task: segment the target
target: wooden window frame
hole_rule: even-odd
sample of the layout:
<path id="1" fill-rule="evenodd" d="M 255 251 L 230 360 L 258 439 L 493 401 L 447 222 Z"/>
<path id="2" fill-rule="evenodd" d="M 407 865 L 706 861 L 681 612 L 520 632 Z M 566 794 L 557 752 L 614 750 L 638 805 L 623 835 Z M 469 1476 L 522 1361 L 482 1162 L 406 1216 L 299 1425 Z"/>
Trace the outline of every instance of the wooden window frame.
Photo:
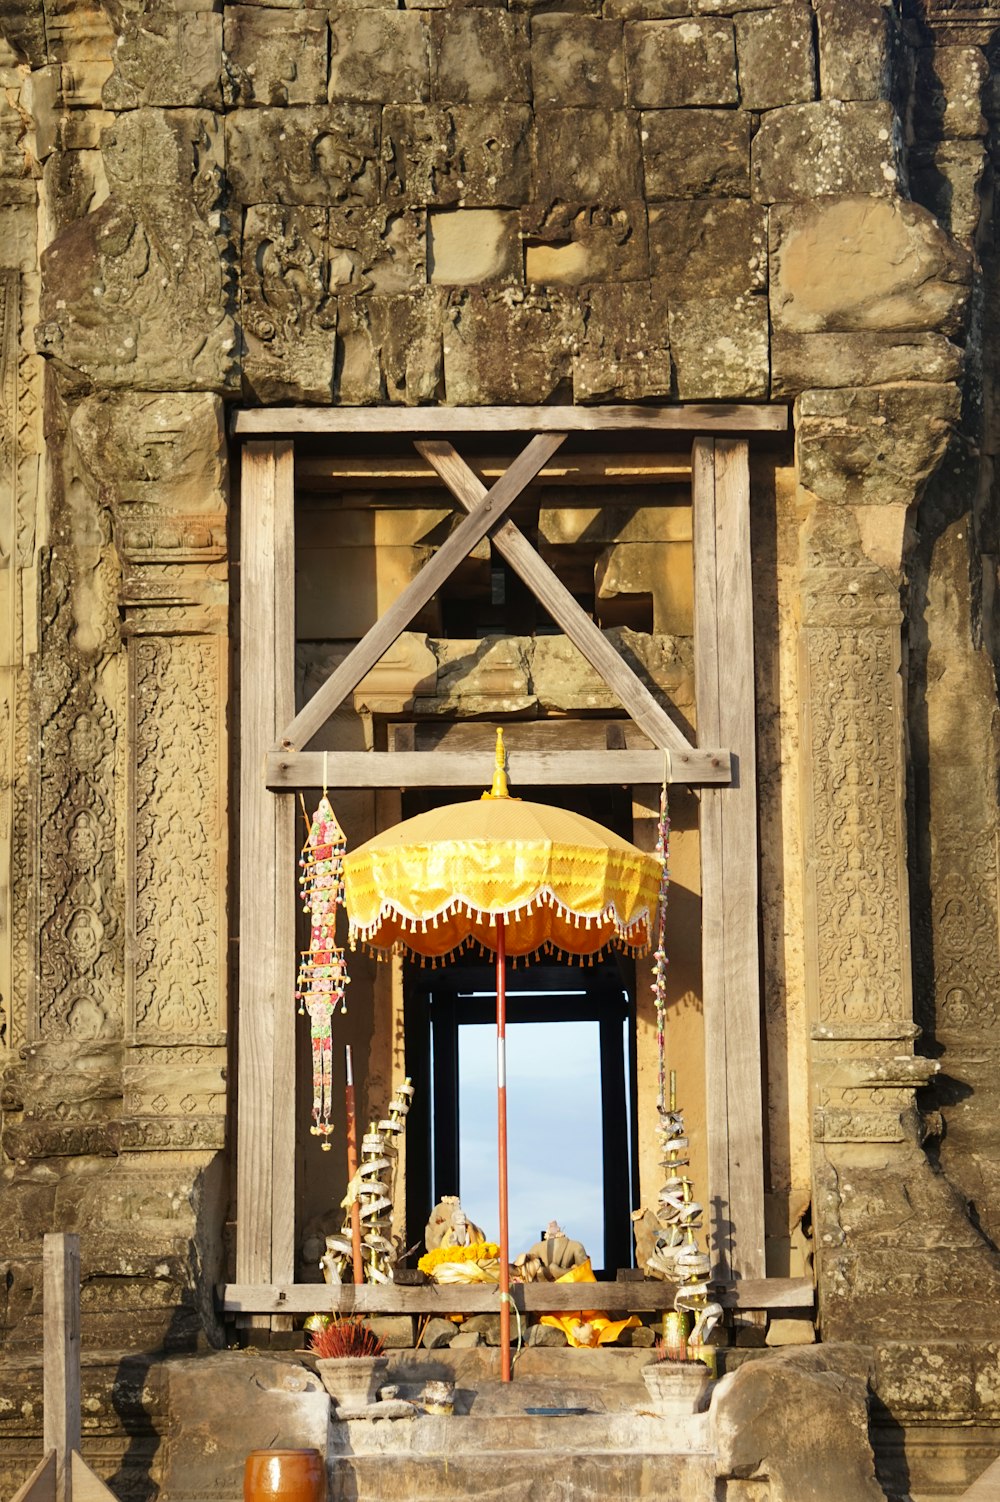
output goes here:
<path id="1" fill-rule="evenodd" d="M 717 1279 L 729 1288 L 725 1301 L 755 1308 L 805 1306 L 808 1280 L 765 1280 L 763 1127 L 754 682 L 748 434 L 785 432 L 789 418 L 785 407 L 553 408 L 262 409 L 236 412 L 232 428 L 242 445 L 241 642 L 240 926 L 236 1285 L 223 1289 L 223 1307 L 253 1324 L 285 1323 L 304 1297 L 314 1307 L 316 1288 L 294 1289 L 295 1011 L 290 1003 L 295 975 L 295 789 L 322 785 L 325 760 L 329 786 L 461 785 L 472 775 L 466 756 L 412 751 L 325 753 L 300 751 L 476 543 L 487 536 L 612 687 L 657 749 L 511 754 L 511 774 L 524 785 L 573 781 L 659 784 L 668 751 L 670 780 L 701 785 L 702 944 L 706 1074 L 709 1224 Z M 692 746 L 504 514 L 568 432 L 685 433 L 691 440 L 695 594 L 694 638 L 698 746 Z M 403 593 L 301 711 L 294 712 L 294 438 L 323 435 L 410 435 L 467 514 Z M 441 434 L 515 432 L 535 436 L 488 492 Z M 338 1291 L 342 1307 L 388 1308 L 391 1296 L 376 1288 Z M 435 1307 L 432 1296 L 410 1302 Z"/>

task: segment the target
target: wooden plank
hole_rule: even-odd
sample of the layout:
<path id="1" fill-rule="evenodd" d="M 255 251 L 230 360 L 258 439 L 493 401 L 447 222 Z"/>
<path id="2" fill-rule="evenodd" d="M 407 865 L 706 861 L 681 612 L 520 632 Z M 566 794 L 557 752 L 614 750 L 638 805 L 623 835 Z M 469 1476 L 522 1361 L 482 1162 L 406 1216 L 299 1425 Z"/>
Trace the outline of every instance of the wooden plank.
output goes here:
<path id="1" fill-rule="evenodd" d="M 402 1313 L 406 1314 L 491 1312 L 499 1306 L 498 1288 L 482 1285 L 421 1286 L 300 1284 L 277 1287 L 221 1286 L 217 1298 L 225 1314 L 282 1310 L 295 1316 L 315 1312 Z M 512 1286 L 512 1294 L 520 1310 L 530 1312 L 556 1312 L 595 1308 L 611 1313 L 656 1312 L 673 1308 L 675 1285 L 650 1279 L 637 1281 L 563 1285 L 542 1283 Z M 811 1279 L 776 1279 L 748 1280 L 720 1288 L 718 1298 L 725 1307 L 782 1310 L 812 1310 L 816 1293 Z"/>
<path id="2" fill-rule="evenodd" d="M 71 1458 L 72 1492 L 73 1502 L 117 1502 L 115 1495 L 110 1489 L 94 1472 L 78 1452 L 74 1451 Z"/>
<path id="3" fill-rule="evenodd" d="M 80 1261 L 79 1236 L 71 1233 L 47 1233 L 43 1240 L 43 1447 L 45 1452 L 55 1451 L 55 1488 L 57 1502 L 72 1502 L 71 1453 L 81 1445 L 80 1311 Z"/>
<path id="4" fill-rule="evenodd" d="M 491 762 L 466 753 L 433 751 L 393 752 L 327 752 L 304 752 L 274 752 L 267 755 L 265 776 L 267 787 L 276 792 L 323 786 L 325 768 L 329 787 L 481 787 L 489 784 Z M 508 773 L 515 786 L 590 784 L 627 784 L 662 780 L 663 758 L 662 751 L 512 751 L 508 753 Z M 671 753 L 670 782 L 685 784 L 716 784 L 729 782 L 730 754 L 721 749 Z"/>
<path id="5" fill-rule="evenodd" d="M 728 1277 L 731 1264 L 731 1231 L 729 1197 L 727 1046 L 725 1019 L 725 894 L 723 880 L 722 793 L 708 788 L 701 794 L 700 831 L 702 917 L 702 996 L 705 1043 L 708 1237 L 715 1277 Z M 693 445 L 694 637 L 696 712 L 699 742 L 714 741 L 720 734 L 718 615 L 715 521 L 715 445 L 712 439 L 697 439 Z"/>
<path id="6" fill-rule="evenodd" d="M 356 487 L 371 490 L 437 487 L 440 481 L 431 465 L 409 456 L 336 455 L 299 456 L 296 465 L 296 483 L 298 490 L 325 491 Z M 559 487 L 602 485 L 615 486 L 685 484 L 690 480 L 690 458 L 687 454 L 626 456 L 603 454 L 583 454 L 561 457 L 544 465 L 533 483 Z M 475 471 L 481 479 L 491 484 L 501 477 L 510 462 L 504 457 L 489 456 L 475 459 Z M 559 504 L 574 505 L 574 498 L 570 497 Z M 592 497 L 585 504 L 593 505 Z"/>
<path id="7" fill-rule="evenodd" d="M 593 668 L 618 697 L 631 716 L 657 746 L 682 753 L 693 749 L 647 688 L 513 522 L 508 520 L 491 534 L 491 541 Z M 417 450 L 431 463 L 463 507 L 472 514 L 487 492 L 483 484 L 447 440 L 417 442 Z"/>
<path id="8" fill-rule="evenodd" d="M 274 919 L 272 948 L 274 1013 L 272 1175 L 271 1276 L 274 1282 L 293 1281 L 295 1276 L 296 1098 L 296 1008 L 294 1002 L 296 959 L 297 858 L 294 797 L 273 798 L 274 858 L 272 871 Z M 291 442 L 276 446 L 275 489 L 273 506 L 274 562 L 273 712 L 268 730 L 272 735 L 295 714 L 295 586 L 294 451 Z"/>
<path id="9" fill-rule="evenodd" d="M 264 788 L 261 774 L 267 753 L 288 708 L 288 685 L 293 682 L 287 576 L 290 566 L 291 444 L 252 444 L 244 447 L 242 485 L 240 678 L 241 698 L 239 1089 L 237 1160 L 237 1277 L 251 1282 L 274 1280 L 273 1239 L 281 1227 L 278 1265 L 289 1275 L 288 1244 L 289 1195 L 294 1193 L 294 1156 L 289 1160 L 289 1106 L 285 1098 L 275 1105 L 275 1073 L 294 1101 L 294 1009 L 294 853 L 292 799 L 277 799 Z"/>
<path id="10" fill-rule="evenodd" d="M 13 1495 L 11 1502 L 56 1502 L 56 1455 L 54 1450 L 50 1450 L 38 1463 L 27 1479 Z"/>
<path id="11" fill-rule="evenodd" d="M 742 440 L 720 439 L 715 442 L 715 499 L 720 737 L 736 754 L 733 785 L 717 797 L 722 809 L 723 883 L 725 898 L 724 973 L 726 1024 L 730 1215 L 733 1241 L 732 1272 L 738 1277 L 760 1278 L 765 1275 L 763 1125 L 760 1003 L 754 637 L 750 534 L 749 446 Z"/>
<path id="12" fill-rule="evenodd" d="M 563 441 L 566 434 L 552 432 L 534 437 L 476 509 L 464 518 L 389 609 L 385 612 L 283 732 L 278 749 L 294 749 L 305 745 L 377 662 L 458 565 L 495 524 Z"/>
<path id="13" fill-rule="evenodd" d="M 684 404 L 672 407 L 617 406 L 465 407 L 273 407 L 235 410 L 232 420 L 232 432 L 239 436 L 294 436 L 307 434 L 369 434 L 471 432 L 666 431 L 692 433 L 786 432 L 788 425 L 787 405 L 717 404 Z"/>

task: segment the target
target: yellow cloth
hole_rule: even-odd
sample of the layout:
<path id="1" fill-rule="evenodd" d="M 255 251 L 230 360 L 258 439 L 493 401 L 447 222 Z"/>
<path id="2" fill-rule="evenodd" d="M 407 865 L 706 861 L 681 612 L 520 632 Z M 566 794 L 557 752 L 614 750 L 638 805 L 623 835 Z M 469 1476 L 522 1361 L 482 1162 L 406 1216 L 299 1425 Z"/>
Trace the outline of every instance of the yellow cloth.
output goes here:
<path id="1" fill-rule="evenodd" d="M 614 1342 L 624 1329 L 640 1326 L 638 1316 L 630 1316 L 624 1320 L 614 1321 L 599 1311 L 585 1310 L 579 1313 L 549 1314 L 541 1316 L 540 1323 L 563 1330 L 570 1345 L 574 1347 L 593 1347 Z M 580 1282 L 592 1284 L 596 1281 L 589 1258 L 554 1281 L 559 1284 Z"/>
<path id="2" fill-rule="evenodd" d="M 496 917 L 504 916 L 507 953 L 514 956 L 531 954 L 548 944 L 570 955 L 594 954 L 612 941 L 641 951 L 648 947 L 660 882 L 660 862 L 591 820 L 557 807 L 504 799 L 490 799 L 445 806 L 399 824 L 345 856 L 345 898 L 352 938 L 385 949 L 401 945 L 422 956 L 443 957 L 471 939 L 490 949 L 496 948 Z"/>

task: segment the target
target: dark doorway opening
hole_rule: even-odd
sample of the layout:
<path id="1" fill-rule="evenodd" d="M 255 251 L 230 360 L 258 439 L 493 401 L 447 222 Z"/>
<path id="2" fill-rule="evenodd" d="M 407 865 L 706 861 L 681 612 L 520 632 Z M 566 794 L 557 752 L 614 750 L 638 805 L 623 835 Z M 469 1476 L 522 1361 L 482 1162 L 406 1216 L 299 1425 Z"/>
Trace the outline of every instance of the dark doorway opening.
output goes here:
<path id="1" fill-rule="evenodd" d="M 615 958 L 588 968 L 546 961 L 508 972 L 507 1059 L 511 1256 L 537 1241 L 550 1218 L 557 1218 L 570 1236 L 585 1241 L 596 1274 L 613 1277 L 617 1268 L 632 1265 L 631 1212 L 638 1198 L 638 1165 L 634 1126 L 634 1002 Z M 407 1073 L 430 1084 L 413 1102 L 407 1148 L 407 1219 L 411 1241 L 416 1240 L 433 1204 L 444 1194 L 460 1194 L 466 1213 L 492 1237 L 497 1237 L 496 1172 L 495 974 L 490 963 L 460 961 L 436 971 L 407 966 L 405 1021 Z"/>

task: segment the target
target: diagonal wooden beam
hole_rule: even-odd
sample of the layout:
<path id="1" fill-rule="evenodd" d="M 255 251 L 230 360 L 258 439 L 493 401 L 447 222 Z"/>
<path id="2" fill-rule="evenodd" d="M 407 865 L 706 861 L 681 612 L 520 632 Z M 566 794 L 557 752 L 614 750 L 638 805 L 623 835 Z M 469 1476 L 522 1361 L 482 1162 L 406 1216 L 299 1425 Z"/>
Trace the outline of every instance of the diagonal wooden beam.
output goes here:
<path id="1" fill-rule="evenodd" d="M 303 748 L 401 634 L 413 618 L 477 544 L 497 522 L 564 441 L 566 433 L 549 433 L 535 436 L 488 493 L 484 487 L 466 516 L 406 589 L 359 642 L 283 732 L 278 749 Z"/>
<path id="2" fill-rule="evenodd" d="M 491 533 L 491 541 L 593 668 L 618 697 L 632 718 L 659 747 L 680 755 L 693 754 L 695 749 L 676 727 L 639 678 L 513 522 L 508 520 Z M 415 448 L 433 467 L 467 512 L 473 513 L 487 493 L 485 486 L 447 440 L 416 441 Z"/>

